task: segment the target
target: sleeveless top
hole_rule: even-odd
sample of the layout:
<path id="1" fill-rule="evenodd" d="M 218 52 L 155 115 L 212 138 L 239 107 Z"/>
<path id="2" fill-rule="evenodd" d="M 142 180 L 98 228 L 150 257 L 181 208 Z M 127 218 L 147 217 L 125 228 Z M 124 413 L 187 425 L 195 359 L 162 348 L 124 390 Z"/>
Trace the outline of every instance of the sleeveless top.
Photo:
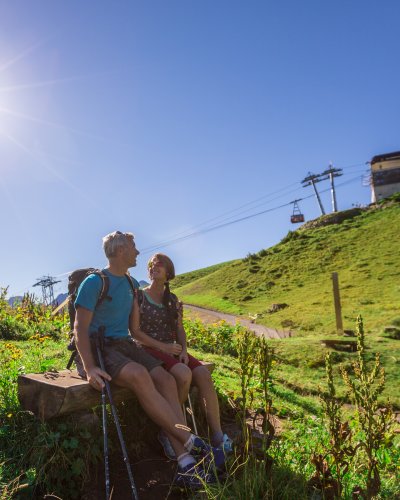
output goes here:
<path id="1" fill-rule="evenodd" d="M 142 331 L 158 341 L 169 343 L 176 341 L 176 328 L 173 332 L 171 326 L 168 316 L 166 307 L 162 304 L 158 304 L 151 299 L 145 291 L 139 289 L 138 294 L 138 298 L 140 314 L 140 328 Z M 175 295 L 171 294 L 173 300 L 172 301 L 171 307 L 176 309 L 179 315 L 181 308 L 181 306 Z"/>

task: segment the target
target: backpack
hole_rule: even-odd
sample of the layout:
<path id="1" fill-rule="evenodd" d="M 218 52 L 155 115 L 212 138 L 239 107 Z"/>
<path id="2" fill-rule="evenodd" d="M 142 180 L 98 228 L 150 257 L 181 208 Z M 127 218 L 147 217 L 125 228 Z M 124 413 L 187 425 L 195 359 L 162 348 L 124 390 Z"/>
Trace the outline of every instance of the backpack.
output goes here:
<path id="1" fill-rule="evenodd" d="M 74 333 L 74 327 L 76 312 L 74 304 L 78 290 L 82 282 L 90 275 L 95 274 L 101 278 L 102 284 L 101 290 L 96 304 L 95 309 L 105 300 L 113 300 L 108 295 L 110 281 L 108 276 L 100 270 L 95 268 L 82 268 L 74 271 L 69 275 L 68 282 L 68 309 L 70 325 L 70 340 L 67 349 L 72 352 L 66 368 L 70 369 L 74 360 L 77 366 L 79 374 L 83 376 L 84 372 L 83 365 L 76 348 Z M 135 293 L 135 287 L 132 279 L 128 272 L 125 275 L 132 289 L 133 293 Z"/>

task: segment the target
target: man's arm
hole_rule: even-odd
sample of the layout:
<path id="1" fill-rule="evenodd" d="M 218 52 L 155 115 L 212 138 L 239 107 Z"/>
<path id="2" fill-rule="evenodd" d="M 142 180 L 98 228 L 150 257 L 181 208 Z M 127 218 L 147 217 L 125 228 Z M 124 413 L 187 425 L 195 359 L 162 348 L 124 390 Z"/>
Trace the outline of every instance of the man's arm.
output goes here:
<path id="1" fill-rule="evenodd" d="M 96 365 L 92 354 L 89 336 L 89 327 L 93 316 L 93 312 L 83 307 L 77 307 L 74 328 L 74 333 L 76 342 L 76 346 L 81 357 L 87 375 L 88 381 L 95 389 L 100 390 L 104 387 L 104 383 L 103 379 L 111 380 L 111 377 L 107 373 L 103 371 Z"/>

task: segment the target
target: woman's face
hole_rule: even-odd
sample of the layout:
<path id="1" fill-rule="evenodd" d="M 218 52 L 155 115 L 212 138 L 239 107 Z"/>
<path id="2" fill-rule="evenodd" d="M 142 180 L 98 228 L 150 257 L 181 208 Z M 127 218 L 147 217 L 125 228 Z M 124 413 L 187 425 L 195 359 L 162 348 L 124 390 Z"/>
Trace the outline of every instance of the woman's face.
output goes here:
<path id="1" fill-rule="evenodd" d="M 154 257 L 150 260 L 149 265 L 149 276 L 152 281 L 157 280 L 163 281 L 167 281 L 167 273 L 165 265 L 158 257 Z"/>

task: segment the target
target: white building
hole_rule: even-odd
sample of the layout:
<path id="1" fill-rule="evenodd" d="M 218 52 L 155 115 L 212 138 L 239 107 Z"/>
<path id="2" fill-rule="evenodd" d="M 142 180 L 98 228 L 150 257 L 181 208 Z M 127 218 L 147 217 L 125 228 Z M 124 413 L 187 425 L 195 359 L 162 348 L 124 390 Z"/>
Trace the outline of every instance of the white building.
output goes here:
<path id="1" fill-rule="evenodd" d="M 371 167 L 371 189 L 372 187 L 371 200 L 373 203 L 390 196 L 400 191 L 400 151 L 389 153 L 376 156 L 373 157 L 370 163 Z"/>

